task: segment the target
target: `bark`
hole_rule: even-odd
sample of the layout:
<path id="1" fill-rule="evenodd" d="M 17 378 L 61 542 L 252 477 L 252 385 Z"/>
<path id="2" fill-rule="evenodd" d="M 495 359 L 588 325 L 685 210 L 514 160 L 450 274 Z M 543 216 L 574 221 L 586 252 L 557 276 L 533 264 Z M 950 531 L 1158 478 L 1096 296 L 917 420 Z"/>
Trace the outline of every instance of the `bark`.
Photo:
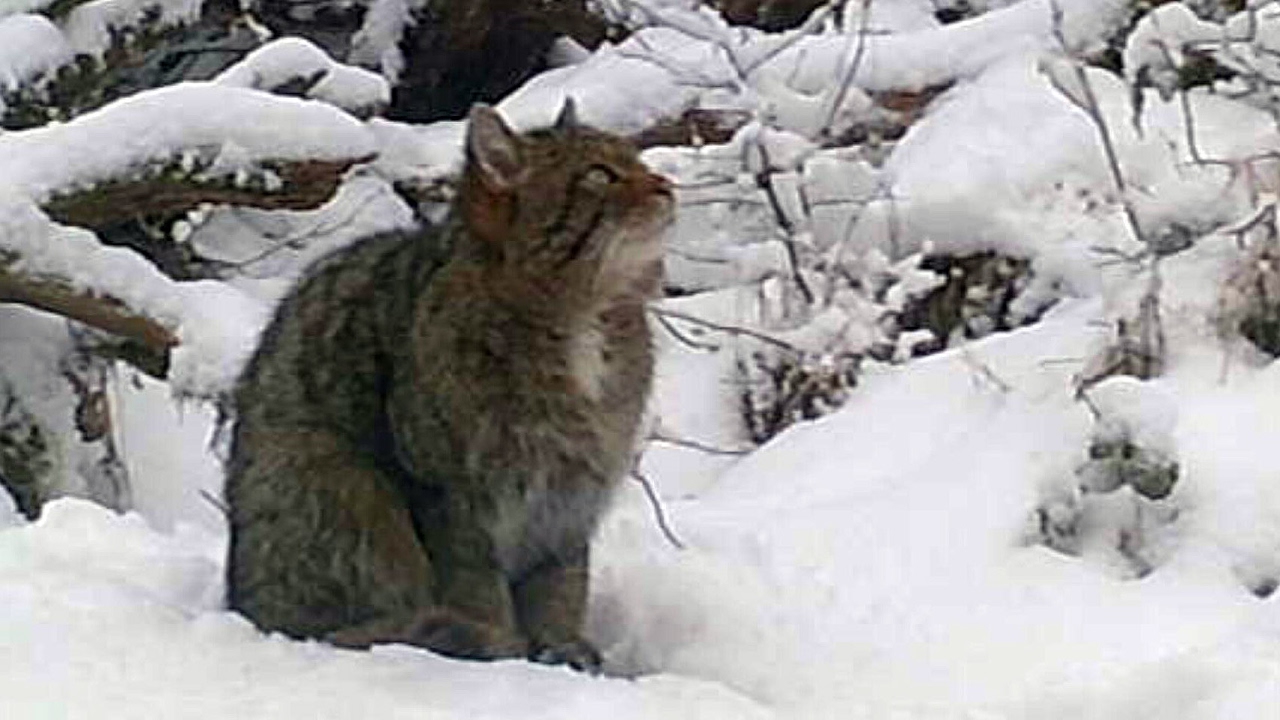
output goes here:
<path id="1" fill-rule="evenodd" d="M 10 266 L 0 266 L 0 301 L 20 304 L 78 321 L 89 326 L 124 338 L 155 354 L 164 355 L 179 342 L 172 330 L 157 321 L 131 309 L 120 300 L 77 289 L 63 279 L 52 277 L 39 277 L 18 272 Z"/>
<path id="2" fill-rule="evenodd" d="M 754 26 L 764 30 L 775 32 L 798 27 L 820 6 L 827 4 L 828 0 L 705 0 L 706 3 L 720 10 L 726 20 L 734 24 Z"/>
<path id="3" fill-rule="evenodd" d="M 465 2 L 429 2 L 422 18 L 400 46 L 406 60 L 406 71 L 394 93 L 388 117 L 415 123 L 463 116 L 475 101 L 498 101 L 546 66 L 543 59 L 556 38 L 564 34 L 591 48 L 597 46 L 605 36 L 605 23 L 587 11 L 585 0 L 469 0 Z"/>
<path id="4" fill-rule="evenodd" d="M 184 172 L 175 166 L 164 169 L 154 176 L 107 181 L 85 190 L 56 196 L 44 204 L 44 211 L 58 222 L 95 229 L 109 227 L 134 218 L 180 214 L 204 204 L 226 204 L 272 210 L 305 210 L 317 208 L 333 196 L 346 172 L 353 166 L 373 158 L 352 158 L 330 161 L 315 160 L 265 163 L 264 168 L 274 173 L 282 182 L 279 188 L 269 191 L 258 182 L 238 186 L 224 179 L 199 178 L 199 170 Z"/>

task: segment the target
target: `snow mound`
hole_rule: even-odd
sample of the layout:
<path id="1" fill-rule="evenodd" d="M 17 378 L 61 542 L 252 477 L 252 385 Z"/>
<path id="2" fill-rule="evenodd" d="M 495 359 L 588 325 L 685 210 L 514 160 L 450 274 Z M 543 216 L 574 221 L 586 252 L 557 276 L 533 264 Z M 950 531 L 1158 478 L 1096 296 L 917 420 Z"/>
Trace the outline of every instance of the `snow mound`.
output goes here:
<path id="1" fill-rule="evenodd" d="M 63 499 L 47 505 L 41 522 L 0 530 L 0 607 L 5 608 L 0 624 L 0 663 L 7 669 L 0 678 L 6 717 L 219 718 L 327 718 L 420 716 L 425 711 L 431 718 L 548 718 L 610 716 L 619 720 L 690 717 L 766 720 L 772 713 L 713 683 L 667 677 L 591 680 L 561 668 L 544 668 L 523 662 L 471 663 L 452 661 L 412 648 L 385 647 L 366 654 L 262 635 L 242 618 L 220 610 L 222 537 L 180 526 L 173 535 L 158 535 L 137 515 L 121 517 L 88 502 Z"/>

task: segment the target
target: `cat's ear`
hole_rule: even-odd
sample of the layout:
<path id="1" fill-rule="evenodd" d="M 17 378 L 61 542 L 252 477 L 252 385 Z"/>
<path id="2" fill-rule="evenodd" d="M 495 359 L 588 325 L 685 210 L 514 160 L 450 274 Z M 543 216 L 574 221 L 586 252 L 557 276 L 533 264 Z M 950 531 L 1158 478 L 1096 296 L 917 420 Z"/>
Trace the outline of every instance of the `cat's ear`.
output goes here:
<path id="1" fill-rule="evenodd" d="M 578 114 L 576 103 L 572 96 L 567 96 L 558 115 L 554 125 L 555 129 L 569 129 L 579 127 L 581 124 Z"/>
<path id="2" fill-rule="evenodd" d="M 507 190 L 519 182 L 525 170 L 521 156 L 519 139 L 492 107 L 478 102 L 470 109 L 466 142 L 466 151 L 468 162 L 486 186 L 495 191 Z"/>

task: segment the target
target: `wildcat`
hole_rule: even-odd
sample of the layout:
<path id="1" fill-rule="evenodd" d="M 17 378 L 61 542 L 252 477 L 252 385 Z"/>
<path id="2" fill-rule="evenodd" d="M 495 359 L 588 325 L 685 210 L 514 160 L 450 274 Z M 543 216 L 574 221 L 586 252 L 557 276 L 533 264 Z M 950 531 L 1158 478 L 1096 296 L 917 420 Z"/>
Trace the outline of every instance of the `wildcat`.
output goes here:
<path id="1" fill-rule="evenodd" d="M 235 388 L 236 424 L 233 430 L 225 491 L 230 527 L 227 579 L 228 604 L 263 629 L 355 648 L 388 641 L 418 645 L 449 656 L 479 659 L 521 657 L 597 670 L 601 656 L 580 634 L 587 593 L 589 541 L 614 486 L 627 474 L 651 379 L 653 352 L 643 304 L 658 292 L 661 276 L 661 234 L 673 215 L 672 187 L 642 165 L 629 141 L 579 124 L 571 100 L 553 127 L 517 135 L 492 108 L 477 104 L 470 113 L 458 194 L 444 223 L 412 234 L 375 235 L 316 262 L 281 304 Z"/>

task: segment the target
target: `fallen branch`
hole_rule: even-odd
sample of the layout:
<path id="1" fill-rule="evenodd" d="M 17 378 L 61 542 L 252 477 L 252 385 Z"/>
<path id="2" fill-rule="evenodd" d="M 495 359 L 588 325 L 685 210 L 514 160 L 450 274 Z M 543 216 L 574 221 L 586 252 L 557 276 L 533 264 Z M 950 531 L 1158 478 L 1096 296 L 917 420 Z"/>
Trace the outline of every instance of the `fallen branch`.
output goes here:
<path id="1" fill-rule="evenodd" d="M 272 161 L 261 163 L 262 172 L 250 182 L 237 182 L 234 178 L 206 176 L 200 169 L 184 170 L 176 163 L 170 163 L 156 171 L 138 173 L 136 177 L 105 181 L 87 189 L 56 195 L 44 203 L 42 210 L 59 223 L 90 228 L 103 228 L 140 217 L 162 215 L 179 215 L 204 204 L 226 204 L 270 210 L 308 210 L 317 208 L 333 196 L 347 171 L 354 165 L 369 161 L 371 156 L 333 160 Z"/>
<path id="2" fill-rule="evenodd" d="M 179 341 L 173 332 L 155 320 L 133 311 L 119 300 L 76 290 L 67 283 L 58 279 L 27 276 L 0 264 L 0 303 L 7 302 L 20 304 L 78 321 L 88 326 L 122 337 L 146 350 L 146 355 L 167 356 L 168 350 L 177 345 Z M 146 362 L 140 357 L 136 363 L 149 372 L 163 367 L 168 363 Z"/>

